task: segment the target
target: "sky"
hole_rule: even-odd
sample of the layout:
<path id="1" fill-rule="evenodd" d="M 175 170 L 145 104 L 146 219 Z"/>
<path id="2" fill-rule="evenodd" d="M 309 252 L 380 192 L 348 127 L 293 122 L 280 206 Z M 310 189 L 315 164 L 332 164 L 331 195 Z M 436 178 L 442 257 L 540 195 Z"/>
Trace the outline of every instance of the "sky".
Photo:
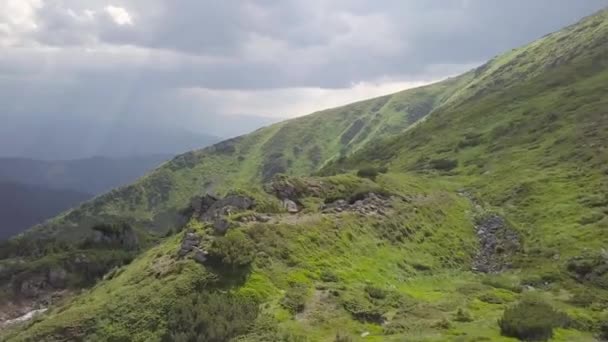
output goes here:
<path id="1" fill-rule="evenodd" d="M 0 0 L 0 119 L 7 124 L 61 120 L 78 120 L 104 123 L 125 122 L 135 125 L 169 126 L 219 136 L 240 134 L 264 124 L 425 84 L 464 72 L 497 55 L 559 29 L 608 5 L 608 0 L 383 0 L 243 0 L 239 1 L 221 0 Z"/>

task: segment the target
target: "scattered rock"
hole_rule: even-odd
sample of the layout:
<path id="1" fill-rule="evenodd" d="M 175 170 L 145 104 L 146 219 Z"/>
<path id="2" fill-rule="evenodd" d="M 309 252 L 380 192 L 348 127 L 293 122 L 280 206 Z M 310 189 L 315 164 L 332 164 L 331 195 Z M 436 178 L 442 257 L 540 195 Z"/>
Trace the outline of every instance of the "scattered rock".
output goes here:
<path id="1" fill-rule="evenodd" d="M 352 211 L 362 215 L 376 214 L 381 215 L 387 215 L 387 209 L 392 209 L 391 198 L 373 193 L 369 193 L 358 197 L 358 199 L 351 203 L 343 199 L 340 199 L 326 205 L 321 208 L 323 213 L 338 213 L 346 211 Z"/>
<path id="2" fill-rule="evenodd" d="M 491 214 L 484 217 L 478 221 L 475 227 L 480 243 L 480 248 L 473 262 L 473 270 L 478 272 L 489 273 L 498 273 L 510 267 L 509 261 L 513 254 L 521 248 L 519 236 L 508 224 L 503 218 L 495 214 Z"/>
<path id="3" fill-rule="evenodd" d="M 38 297 L 47 289 L 49 285 L 47 281 L 46 277 L 40 274 L 36 274 L 26 279 L 22 280 L 19 286 L 19 294 L 29 298 L 34 298 Z"/>
<path id="4" fill-rule="evenodd" d="M 236 221 L 244 223 L 253 222 L 268 222 L 271 220 L 271 216 L 252 212 L 251 214 L 247 215 L 243 215 L 235 219 Z"/>

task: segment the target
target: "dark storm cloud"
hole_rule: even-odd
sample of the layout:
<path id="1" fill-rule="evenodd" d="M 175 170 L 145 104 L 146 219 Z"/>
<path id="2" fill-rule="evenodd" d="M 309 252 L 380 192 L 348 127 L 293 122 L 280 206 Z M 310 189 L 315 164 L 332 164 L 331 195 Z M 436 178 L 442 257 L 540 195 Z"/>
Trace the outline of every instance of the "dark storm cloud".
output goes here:
<path id="1" fill-rule="evenodd" d="M 225 111 L 224 101 L 246 101 L 252 98 L 244 95 L 241 100 L 218 96 L 192 99 L 184 89 L 205 89 L 233 91 L 264 91 L 268 89 L 305 88 L 349 88 L 360 82 L 434 80 L 463 71 L 504 51 L 533 40 L 608 5 L 608 0 L 573 1 L 569 0 L 424 0 L 384 0 L 292 0 L 204 1 L 182 0 L 6 0 L 8 5 L 0 4 L 0 48 L 0 115 L 19 115 L 24 117 L 62 113 L 84 116 L 107 116 L 128 115 L 160 121 L 181 121 L 189 125 L 213 121 Z M 266 101 L 290 101 L 288 97 L 270 97 Z"/>
<path id="2" fill-rule="evenodd" d="M 241 1 L 141 0 L 108 2 L 101 1 L 87 2 L 63 0 L 48 0 L 37 12 L 39 28 L 29 37 L 42 44 L 61 47 L 92 44 L 131 45 L 152 51 L 167 50 L 174 52 L 177 65 L 173 68 L 157 70 L 143 61 L 141 67 L 146 73 L 145 78 L 155 82 L 167 81 L 169 85 L 233 88 L 293 87 L 300 86 L 345 87 L 352 83 L 387 76 L 425 78 L 434 64 L 464 64 L 479 63 L 505 50 L 522 44 L 563 26 L 608 4 L 608 0 L 572 1 L 568 0 L 504 1 L 471 0 L 397 1 L 273 1 L 261 0 Z M 106 11 L 108 5 L 123 8 L 132 18 L 132 24 L 118 26 Z M 199 62 L 198 57 L 216 59 L 215 63 Z"/>

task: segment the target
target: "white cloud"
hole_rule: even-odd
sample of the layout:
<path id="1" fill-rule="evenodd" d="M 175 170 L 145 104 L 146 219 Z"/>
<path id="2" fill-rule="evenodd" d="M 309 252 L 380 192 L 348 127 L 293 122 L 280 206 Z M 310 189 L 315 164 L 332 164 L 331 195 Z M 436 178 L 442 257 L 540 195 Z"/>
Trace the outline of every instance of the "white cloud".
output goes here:
<path id="1" fill-rule="evenodd" d="M 43 5 L 41 0 L 2 0 L 0 3 L 0 46 L 19 45 L 24 38 L 24 35 L 34 30 L 37 28 L 36 17 L 36 11 L 42 7 Z"/>
<path id="2" fill-rule="evenodd" d="M 125 8 L 111 5 L 109 5 L 104 8 L 105 11 L 116 24 L 120 26 L 129 25 L 129 26 L 133 25 L 133 20 L 130 14 Z"/>
<path id="3" fill-rule="evenodd" d="M 257 90 L 222 90 L 202 88 L 190 88 L 182 90 L 182 100 L 194 103 L 199 102 L 198 108 L 213 108 L 227 115 L 258 115 L 279 118 L 297 117 L 325 109 L 348 104 L 353 102 L 389 94 L 408 89 L 425 85 L 434 82 L 435 80 L 413 82 L 384 80 L 373 82 L 360 82 L 345 88 L 330 89 L 324 88 L 288 88 Z"/>

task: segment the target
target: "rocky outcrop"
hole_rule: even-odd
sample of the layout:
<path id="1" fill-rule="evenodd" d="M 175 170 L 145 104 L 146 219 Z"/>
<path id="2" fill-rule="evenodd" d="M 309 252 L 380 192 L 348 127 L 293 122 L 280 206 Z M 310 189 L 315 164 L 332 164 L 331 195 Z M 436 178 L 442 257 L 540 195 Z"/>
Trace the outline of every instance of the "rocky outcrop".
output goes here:
<path id="1" fill-rule="evenodd" d="M 510 259 L 521 247 L 519 235 L 509 225 L 504 218 L 495 214 L 488 214 L 477 220 L 475 227 L 480 244 L 479 250 L 474 259 L 472 268 L 474 271 L 486 273 L 497 273 L 509 268 L 511 266 Z"/>
<path id="2" fill-rule="evenodd" d="M 292 179 L 285 177 L 275 177 L 272 182 L 266 184 L 265 187 L 266 192 L 272 194 L 282 201 L 286 200 L 290 200 L 299 204 L 299 199 L 310 196 L 315 197 L 322 197 L 324 184 L 319 180 L 303 178 Z"/>
<path id="3" fill-rule="evenodd" d="M 208 253 L 202 248 L 201 243 L 202 237 L 192 231 L 190 231 L 185 233 L 182 242 L 178 251 L 178 257 L 182 258 L 192 253 L 192 258 L 197 262 L 202 264 L 206 262 Z"/>
<path id="4" fill-rule="evenodd" d="M 338 213 L 348 211 L 355 212 L 362 215 L 367 215 L 374 214 L 385 215 L 392 207 L 391 198 L 389 197 L 373 193 L 368 193 L 359 196 L 356 198 L 349 201 L 344 199 L 340 199 L 325 205 L 321 208 L 323 213 Z"/>
<path id="5" fill-rule="evenodd" d="M 231 226 L 231 221 L 227 219 L 229 215 L 253 209 L 255 202 L 252 198 L 245 196 L 236 194 L 232 194 L 220 199 L 211 195 L 207 194 L 193 198 L 191 202 L 190 211 L 193 218 L 206 222 L 211 223 L 216 233 L 223 236 Z"/>

